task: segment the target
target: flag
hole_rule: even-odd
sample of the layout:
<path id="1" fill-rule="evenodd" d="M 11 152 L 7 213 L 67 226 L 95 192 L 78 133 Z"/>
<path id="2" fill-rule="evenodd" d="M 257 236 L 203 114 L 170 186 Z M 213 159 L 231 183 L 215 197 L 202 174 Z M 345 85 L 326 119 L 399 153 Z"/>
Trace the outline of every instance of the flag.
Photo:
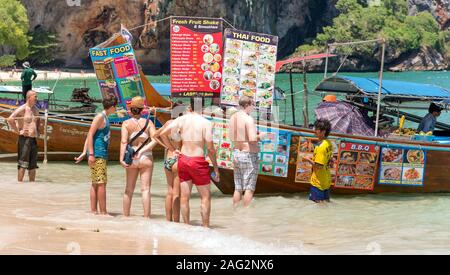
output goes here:
<path id="1" fill-rule="evenodd" d="M 128 43 L 132 44 L 133 38 L 132 34 L 121 24 L 121 28 L 120 33 L 126 40 Z"/>

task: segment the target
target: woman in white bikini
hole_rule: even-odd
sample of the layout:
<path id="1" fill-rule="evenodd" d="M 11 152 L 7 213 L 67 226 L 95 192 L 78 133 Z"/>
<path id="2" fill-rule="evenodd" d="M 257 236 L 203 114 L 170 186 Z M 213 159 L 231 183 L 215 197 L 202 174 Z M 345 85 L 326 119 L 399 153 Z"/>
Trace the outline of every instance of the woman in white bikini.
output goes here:
<path id="1" fill-rule="evenodd" d="M 143 98 L 138 96 L 133 98 L 130 105 L 130 109 L 132 118 L 122 123 L 121 138 L 120 163 L 126 170 L 126 187 L 124 195 L 123 208 L 124 214 L 126 217 L 130 216 L 130 212 L 132 199 L 138 177 L 140 174 L 141 182 L 142 201 L 143 205 L 145 218 L 150 218 L 151 208 L 151 195 L 150 190 L 153 171 L 153 162 L 152 149 L 156 146 L 157 142 L 152 138 L 156 130 L 154 125 L 151 121 L 141 117 L 143 111 L 145 106 Z M 141 146 L 143 146 L 134 157 L 131 165 L 127 164 L 124 159 L 126 148 L 130 141 L 132 141 L 131 145 L 136 152 Z M 146 129 L 142 132 L 141 130 L 147 125 Z M 146 145 L 142 145 L 145 143 L 149 143 Z M 139 136 L 135 138 L 138 134 Z"/>

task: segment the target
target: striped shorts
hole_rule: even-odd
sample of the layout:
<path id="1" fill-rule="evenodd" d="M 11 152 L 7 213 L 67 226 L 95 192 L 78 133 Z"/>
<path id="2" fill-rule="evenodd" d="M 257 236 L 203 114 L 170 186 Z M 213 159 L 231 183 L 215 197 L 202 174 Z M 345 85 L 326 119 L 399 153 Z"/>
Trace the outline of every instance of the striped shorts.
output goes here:
<path id="1" fill-rule="evenodd" d="M 233 159 L 234 169 L 234 173 L 235 191 L 247 191 L 245 190 L 255 191 L 256 187 L 257 178 L 259 169 L 259 154 L 255 153 L 243 152 L 235 149 Z"/>

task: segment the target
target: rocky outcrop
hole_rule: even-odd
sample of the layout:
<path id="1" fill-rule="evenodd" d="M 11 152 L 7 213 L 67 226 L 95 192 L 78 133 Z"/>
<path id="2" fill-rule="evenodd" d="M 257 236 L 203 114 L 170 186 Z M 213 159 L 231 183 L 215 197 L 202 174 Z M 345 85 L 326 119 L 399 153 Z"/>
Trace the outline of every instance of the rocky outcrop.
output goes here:
<path id="1" fill-rule="evenodd" d="M 419 12 L 428 11 L 432 13 L 432 14 L 440 25 L 442 29 L 450 29 L 450 0 L 408 0 L 409 14 L 412 15 L 416 14 Z"/>
<path id="2" fill-rule="evenodd" d="M 426 70 L 443 70 L 447 69 L 449 65 L 447 59 L 440 53 L 434 49 L 430 48 L 423 48 L 419 51 L 414 52 L 402 57 L 388 68 L 392 71 L 398 71 L 415 70 L 419 71 Z"/>
<path id="3" fill-rule="evenodd" d="M 120 29 L 121 23 L 130 28 L 143 25 L 132 32 L 137 41 L 134 47 L 139 60 L 143 67 L 155 73 L 169 73 L 169 34 L 168 21 L 158 21 L 169 16 L 175 15 L 184 16 L 222 17 L 237 28 L 253 31 L 278 35 L 280 39 L 279 50 L 279 57 L 283 57 L 291 53 L 308 38 L 313 38 L 323 26 L 329 24 L 336 13 L 334 6 L 337 0 L 280 0 L 276 1 L 268 0 L 98 0 L 94 1 L 80 0 L 21 0 L 27 9 L 31 29 L 40 27 L 57 33 L 60 40 L 60 47 L 62 51 L 59 55 L 59 59 L 63 60 L 67 67 L 79 67 L 91 65 L 88 56 L 88 49 L 101 42 Z M 72 5 L 79 2 L 80 6 Z"/>

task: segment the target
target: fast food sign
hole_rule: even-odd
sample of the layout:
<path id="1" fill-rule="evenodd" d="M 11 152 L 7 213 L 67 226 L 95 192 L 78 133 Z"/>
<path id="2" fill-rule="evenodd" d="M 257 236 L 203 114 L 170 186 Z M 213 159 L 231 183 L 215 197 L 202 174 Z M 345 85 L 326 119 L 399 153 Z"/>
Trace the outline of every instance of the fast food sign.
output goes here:
<path id="1" fill-rule="evenodd" d="M 231 29 L 225 29 L 225 50 L 223 64 L 224 68 L 221 95 L 221 103 L 227 105 L 237 106 L 240 98 L 243 94 L 254 99 L 258 108 L 267 109 L 271 109 L 273 103 L 275 83 L 275 72 L 278 41 L 278 37 L 265 34 L 254 33 Z"/>
<path id="2" fill-rule="evenodd" d="M 144 92 L 137 63 L 132 46 L 127 43 L 121 45 L 105 48 L 90 48 L 90 54 L 96 75 L 102 98 L 112 94 L 118 99 L 118 104 L 116 108 L 116 113 L 110 115 L 109 119 L 113 122 L 121 122 L 129 118 L 128 111 L 129 104 L 134 96 L 140 96 L 144 97 Z"/>
<path id="3" fill-rule="evenodd" d="M 346 142 L 341 142 L 339 148 L 338 161 L 336 173 L 336 181 L 334 187 L 339 188 L 363 190 L 373 190 L 376 178 L 379 158 L 380 147 L 376 145 L 372 145 Z"/>
<path id="4" fill-rule="evenodd" d="M 392 147 L 383 147 L 381 154 L 381 164 L 379 179 L 379 184 L 384 185 L 412 186 L 417 187 L 424 187 L 424 181 L 426 157 L 427 154 L 425 150 L 421 150 L 416 148 Z"/>
<path id="5" fill-rule="evenodd" d="M 219 97 L 222 78 L 223 41 L 222 36 L 223 25 L 221 19 L 196 18 L 182 17 L 175 17 L 171 19 L 170 39 L 171 57 L 171 84 L 172 96 L 177 97 Z"/>

